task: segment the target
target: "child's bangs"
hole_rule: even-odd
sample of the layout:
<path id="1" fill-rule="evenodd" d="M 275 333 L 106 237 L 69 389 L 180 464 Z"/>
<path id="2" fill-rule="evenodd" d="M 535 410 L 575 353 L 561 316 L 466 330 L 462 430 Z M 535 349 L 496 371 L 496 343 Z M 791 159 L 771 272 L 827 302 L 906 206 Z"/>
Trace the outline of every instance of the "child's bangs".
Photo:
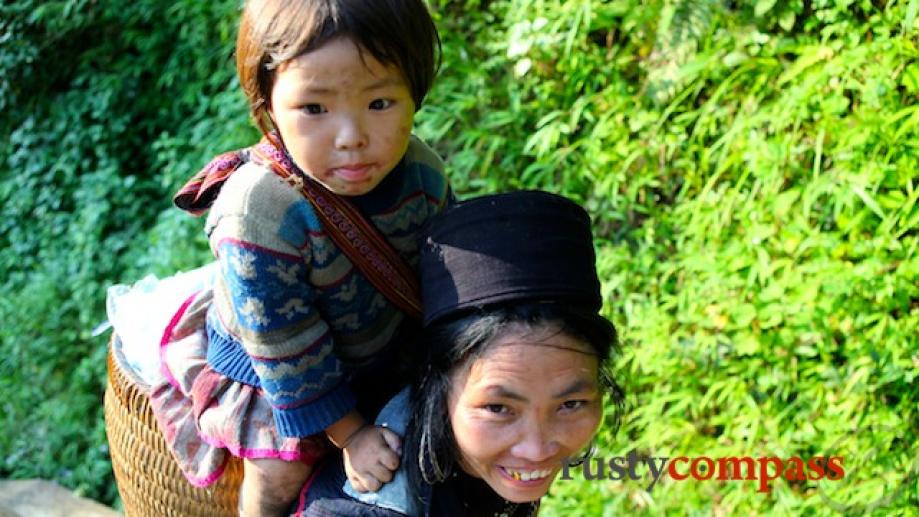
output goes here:
<path id="1" fill-rule="evenodd" d="M 349 6 L 336 2 L 319 2 L 311 8 L 306 7 L 288 12 L 278 11 L 269 29 L 265 34 L 264 48 L 268 51 L 268 69 L 274 68 L 297 57 L 317 49 L 335 38 L 347 37 L 356 43 L 361 53 L 367 52 L 380 63 L 402 67 L 397 56 L 399 50 L 404 49 L 405 45 L 393 31 L 385 30 L 384 23 L 373 23 L 375 19 L 381 21 L 379 16 L 374 17 L 369 12 L 363 13 L 353 5 Z"/>

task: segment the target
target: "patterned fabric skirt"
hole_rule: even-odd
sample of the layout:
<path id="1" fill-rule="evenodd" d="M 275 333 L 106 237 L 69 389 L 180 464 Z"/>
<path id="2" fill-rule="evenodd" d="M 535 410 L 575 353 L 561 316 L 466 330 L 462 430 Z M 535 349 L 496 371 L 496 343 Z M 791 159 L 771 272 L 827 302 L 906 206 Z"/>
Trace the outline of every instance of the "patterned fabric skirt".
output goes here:
<path id="1" fill-rule="evenodd" d="M 230 454 L 244 458 L 273 458 L 289 461 L 298 461 L 314 465 L 333 447 L 322 433 L 304 438 L 280 437 L 274 422 L 271 407 L 259 388 L 232 380 L 213 370 L 206 360 L 208 343 L 205 326 L 206 311 L 212 300 L 212 291 L 206 289 L 189 297 L 175 314 L 165 330 L 160 345 L 161 368 L 165 379 L 153 386 L 150 396 L 154 413 L 166 440 L 186 478 L 195 486 L 208 486 L 220 478 Z"/>

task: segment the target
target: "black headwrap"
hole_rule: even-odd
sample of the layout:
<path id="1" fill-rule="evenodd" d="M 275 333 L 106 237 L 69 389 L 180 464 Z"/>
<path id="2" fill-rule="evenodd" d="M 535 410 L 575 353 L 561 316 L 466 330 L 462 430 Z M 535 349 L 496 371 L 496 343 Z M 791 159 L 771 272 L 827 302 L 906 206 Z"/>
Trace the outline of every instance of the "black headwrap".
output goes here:
<path id="1" fill-rule="evenodd" d="M 597 277 L 589 216 L 580 206 L 564 197 L 540 191 L 523 191 L 482 197 L 459 203 L 432 220 L 422 237 L 420 262 L 424 324 L 474 308 L 509 301 L 547 301 L 575 304 L 597 311 L 601 307 L 600 285 Z"/>

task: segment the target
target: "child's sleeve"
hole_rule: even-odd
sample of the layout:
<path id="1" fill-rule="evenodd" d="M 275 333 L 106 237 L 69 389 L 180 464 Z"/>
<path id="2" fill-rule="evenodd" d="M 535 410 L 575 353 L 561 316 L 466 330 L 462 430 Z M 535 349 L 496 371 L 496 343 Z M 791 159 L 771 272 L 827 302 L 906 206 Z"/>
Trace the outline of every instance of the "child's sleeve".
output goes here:
<path id="1" fill-rule="evenodd" d="M 284 186 L 279 191 L 276 179 L 268 177 L 239 195 L 234 191 L 222 193 L 208 226 L 211 247 L 218 260 L 220 270 L 214 293 L 214 308 L 221 324 L 244 349 L 245 354 L 235 354 L 239 363 L 249 361 L 252 365 L 238 365 L 252 375 L 253 370 L 267 400 L 272 406 L 277 427 L 282 436 L 303 437 L 319 433 L 355 408 L 356 399 L 347 384 L 341 363 L 333 351 L 333 342 L 329 326 L 317 310 L 317 291 L 311 283 L 309 266 L 314 252 L 309 245 L 310 227 L 317 225 L 314 214 L 298 193 Z"/>

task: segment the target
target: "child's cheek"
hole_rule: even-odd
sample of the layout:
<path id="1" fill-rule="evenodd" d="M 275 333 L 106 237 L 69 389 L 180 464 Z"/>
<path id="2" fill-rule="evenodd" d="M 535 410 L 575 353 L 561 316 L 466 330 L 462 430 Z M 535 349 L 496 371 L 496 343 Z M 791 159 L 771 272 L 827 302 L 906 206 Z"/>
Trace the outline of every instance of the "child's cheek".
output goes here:
<path id="1" fill-rule="evenodd" d="M 413 125 L 414 113 L 409 113 L 404 119 L 399 129 L 400 136 L 406 138 L 410 135 Z"/>
<path id="2" fill-rule="evenodd" d="M 409 138 L 411 134 L 413 122 L 413 117 L 410 116 L 401 122 L 396 131 L 394 132 L 387 138 L 389 146 L 396 147 L 396 146 L 407 147 Z"/>

